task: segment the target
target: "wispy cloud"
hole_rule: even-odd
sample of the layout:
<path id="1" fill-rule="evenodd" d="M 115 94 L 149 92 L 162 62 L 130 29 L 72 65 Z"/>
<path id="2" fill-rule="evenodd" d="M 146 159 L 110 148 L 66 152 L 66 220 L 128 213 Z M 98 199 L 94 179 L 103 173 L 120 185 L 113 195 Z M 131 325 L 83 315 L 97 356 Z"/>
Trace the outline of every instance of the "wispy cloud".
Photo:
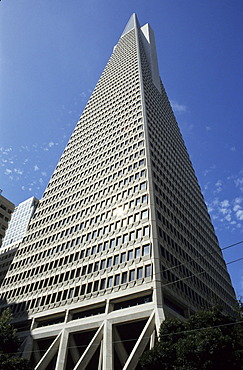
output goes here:
<path id="1" fill-rule="evenodd" d="M 87 95 L 83 90 L 80 94 L 81 99 L 82 98 L 86 98 L 87 96 Z"/>
<path id="2" fill-rule="evenodd" d="M 170 103 L 174 112 L 177 113 L 183 113 L 188 111 L 188 110 L 187 106 L 183 104 L 179 104 L 177 101 L 171 100 Z"/>
<path id="3" fill-rule="evenodd" d="M 220 193 L 223 189 L 223 185 L 222 180 L 218 180 L 215 184 L 215 188 L 217 189 L 214 190 L 214 194 L 216 194 Z"/>
<path id="4" fill-rule="evenodd" d="M 12 172 L 12 170 L 7 168 L 4 173 L 6 175 L 10 175 Z"/>
<path id="5" fill-rule="evenodd" d="M 243 197 L 237 197 L 232 200 L 226 199 L 220 201 L 218 197 L 217 197 L 207 204 L 208 210 L 213 220 L 220 222 L 224 228 L 234 230 L 235 228 L 243 230 L 243 226 L 241 222 L 243 219 Z"/>
<path id="6" fill-rule="evenodd" d="M 23 173 L 24 172 L 20 169 L 14 168 L 14 172 L 18 175 L 22 175 Z"/>
<path id="7" fill-rule="evenodd" d="M 217 166 L 214 165 L 210 166 L 210 168 L 205 170 L 203 173 L 205 177 L 206 176 L 214 170 L 217 168 L 215 167 Z"/>

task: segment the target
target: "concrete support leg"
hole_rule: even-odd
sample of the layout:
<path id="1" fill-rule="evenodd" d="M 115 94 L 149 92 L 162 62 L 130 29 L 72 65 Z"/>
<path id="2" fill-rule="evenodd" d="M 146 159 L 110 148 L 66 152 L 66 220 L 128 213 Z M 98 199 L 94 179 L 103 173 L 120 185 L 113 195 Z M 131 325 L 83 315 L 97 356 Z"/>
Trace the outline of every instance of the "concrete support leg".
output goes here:
<path id="1" fill-rule="evenodd" d="M 68 333 L 64 328 L 61 333 L 61 335 L 59 347 L 57 359 L 56 366 L 55 370 L 65 370 L 65 367 L 67 355 L 68 336 Z"/>
<path id="2" fill-rule="evenodd" d="M 103 340 L 101 340 L 100 347 L 99 362 L 98 366 L 98 370 L 102 370 L 102 366 L 103 354 Z"/>
<path id="3" fill-rule="evenodd" d="M 35 370 L 41 370 L 45 369 L 55 355 L 57 353 L 60 342 L 62 332 L 60 332 L 51 345 L 45 353 L 44 355 L 38 363 L 35 368 Z"/>
<path id="4" fill-rule="evenodd" d="M 104 324 L 104 328 L 103 345 L 104 350 L 103 353 L 103 369 L 106 370 L 113 370 L 113 359 L 112 332 L 112 323 L 108 320 L 106 320 Z"/>
<path id="5" fill-rule="evenodd" d="M 140 357 L 142 354 L 149 340 L 151 335 L 154 330 L 155 324 L 155 313 L 153 312 L 149 318 L 145 326 L 136 343 L 131 353 L 128 358 L 124 367 L 123 366 L 123 370 L 134 370 L 136 367 Z"/>
<path id="6" fill-rule="evenodd" d="M 103 333 L 103 324 L 97 331 L 93 338 L 86 349 L 76 365 L 73 370 L 84 370 L 88 364 L 90 360 L 94 354 L 102 339 Z"/>
<path id="7" fill-rule="evenodd" d="M 155 329 L 151 335 L 150 340 L 150 349 L 152 349 L 154 347 L 155 343 L 156 334 Z"/>

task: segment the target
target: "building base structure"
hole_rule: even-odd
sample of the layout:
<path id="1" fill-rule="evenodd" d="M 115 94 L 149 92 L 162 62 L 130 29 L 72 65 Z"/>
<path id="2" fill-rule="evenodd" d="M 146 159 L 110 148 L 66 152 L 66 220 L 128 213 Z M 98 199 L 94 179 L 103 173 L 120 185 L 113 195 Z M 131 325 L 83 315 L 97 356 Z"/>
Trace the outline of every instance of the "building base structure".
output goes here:
<path id="1" fill-rule="evenodd" d="M 45 312 L 45 315 L 36 313 L 32 319 L 28 318 L 30 329 L 21 333 L 22 341 L 21 349 L 23 357 L 29 359 L 36 370 L 47 369 L 63 370 L 68 369 L 79 370 L 88 369 L 111 370 L 127 369 L 131 370 L 137 368 L 139 360 L 145 349 L 151 349 L 158 337 L 160 325 L 164 318 L 164 310 L 156 306 L 153 300 L 153 287 L 149 283 L 147 291 L 143 289 L 132 288 L 129 295 L 114 294 L 112 299 L 109 298 L 109 292 L 104 295 L 104 299 L 93 300 L 91 305 L 84 301 L 84 305 L 80 306 L 81 303 L 63 306 L 62 310 L 54 309 Z M 123 286 L 124 292 L 127 287 Z"/>

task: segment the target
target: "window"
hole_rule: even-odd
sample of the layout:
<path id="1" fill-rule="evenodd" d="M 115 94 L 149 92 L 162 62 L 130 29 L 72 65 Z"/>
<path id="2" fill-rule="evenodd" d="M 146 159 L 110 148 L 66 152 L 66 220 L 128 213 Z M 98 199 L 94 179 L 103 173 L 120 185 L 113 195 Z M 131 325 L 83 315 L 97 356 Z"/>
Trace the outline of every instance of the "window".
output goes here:
<path id="1" fill-rule="evenodd" d="M 131 270 L 129 273 L 129 281 L 134 281 L 135 279 L 135 270 Z"/>
<path id="2" fill-rule="evenodd" d="M 128 234 L 124 234 L 123 239 L 123 243 L 127 243 L 128 241 Z"/>
<path id="3" fill-rule="evenodd" d="M 102 290 L 105 289 L 105 279 L 101 279 L 100 286 L 101 291 Z"/>
<path id="4" fill-rule="evenodd" d="M 130 236 L 129 240 L 132 241 L 135 239 L 135 231 L 131 231 L 133 232 L 130 232 Z"/>
<path id="5" fill-rule="evenodd" d="M 143 230 L 144 237 L 145 236 L 149 236 L 149 226 L 145 226 Z"/>
<path id="6" fill-rule="evenodd" d="M 115 255 L 117 256 L 114 256 L 114 260 L 113 265 L 117 265 L 119 261 L 119 255 Z"/>
<path id="7" fill-rule="evenodd" d="M 121 245 L 122 239 L 120 235 L 119 238 L 118 236 L 116 240 L 116 244 L 117 246 Z"/>
<path id="8" fill-rule="evenodd" d="M 141 267 L 140 266 L 137 270 L 137 279 L 141 279 L 143 275 L 143 268 Z"/>
<path id="9" fill-rule="evenodd" d="M 141 212 L 141 219 L 142 219 L 148 218 L 148 210 L 145 210 Z"/>
<path id="10" fill-rule="evenodd" d="M 130 226 L 133 222 L 133 216 L 129 216 L 128 219 L 128 223 Z"/>
<path id="11" fill-rule="evenodd" d="M 145 268 L 145 277 L 147 277 L 151 276 L 151 265 L 146 265 Z"/>
<path id="12" fill-rule="evenodd" d="M 105 260 L 102 260 L 100 264 L 100 268 L 101 270 L 105 268 Z"/>
<path id="13" fill-rule="evenodd" d="M 111 239 L 110 244 L 110 248 L 114 248 L 115 246 L 115 239 Z"/>
<path id="14" fill-rule="evenodd" d="M 140 205 L 141 203 L 141 202 L 140 198 L 137 198 L 136 201 L 136 206 Z"/>
<path id="15" fill-rule="evenodd" d="M 134 200 L 130 201 L 130 208 L 133 208 L 135 204 Z"/>
<path id="16" fill-rule="evenodd" d="M 126 256 L 125 252 L 123 253 L 121 253 L 121 258 L 120 262 L 122 263 L 126 261 Z"/>
<path id="17" fill-rule="evenodd" d="M 147 195 L 143 195 L 142 198 L 142 203 L 146 203 L 147 201 Z"/>
<path id="18" fill-rule="evenodd" d="M 114 282 L 115 287 L 117 285 L 119 285 L 120 279 L 120 275 L 115 275 Z"/>
<path id="19" fill-rule="evenodd" d="M 148 244 L 146 245 L 144 245 L 143 248 L 143 254 L 142 252 L 143 256 L 148 255 L 149 255 L 150 251 L 150 245 Z"/>
<path id="20" fill-rule="evenodd" d="M 92 272 L 93 266 L 93 264 L 89 264 L 88 269 L 88 274 Z"/>
<path id="21" fill-rule="evenodd" d="M 112 286 L 112 277 L 108 277 L 107 284 L 107 288 L 113 287 Z"/>
<path id="22" fill-rule="evenodd" d="M 107 268 L 111 266 L 112 264 L 112 257 L 109 257 L 107 260 Z"/>
<path id="23" fill-rule="evenodd" d="M 137 232 L 137 238 L 141 238 L 142 236 L 142 229 L 138 229 Z"/>
<path id="24" fill-rule="evenodd" d="M 87 289 L 87 293 L 90 293 L 92 289 L 92 282 L 91 282 L 89 283 L 88 284 Z"/>
<path id="25" fill-rule="evenodd" d="M 122 275 L 122 279 L 121 283 L 124 284 L 127 282 L 127 272 L 123 272 Z"/>
<path id="26" fill-rule="evenodd" d="M 140 248 L 136 248 L 135 251 L 135 258 L 139 258 L 140 256 Z"/>
<path id="27" fill-rule="evenodd" d="M 68 299 L 71 299 L 73 296 L 74 289 L 72 288 L 69 290 Z"/>
<path id="28" fill-rule="evenodd" d="M 133 256 L 133 250 L 129 250 L 131 251 L 128 251 L 128 260 L 132 260 Z"/>
<path id="29" fill-rule="evenodd" d="M 139 220 L 139 213 L 138 213 L 134 215 L 134 222 L 138 222 Z"/>
<path id="30" fill-rule="evenodd" d="M 144 182 L 140 184 L 140 190 L 145 190 L 146 188 L 146 182 Z"/>

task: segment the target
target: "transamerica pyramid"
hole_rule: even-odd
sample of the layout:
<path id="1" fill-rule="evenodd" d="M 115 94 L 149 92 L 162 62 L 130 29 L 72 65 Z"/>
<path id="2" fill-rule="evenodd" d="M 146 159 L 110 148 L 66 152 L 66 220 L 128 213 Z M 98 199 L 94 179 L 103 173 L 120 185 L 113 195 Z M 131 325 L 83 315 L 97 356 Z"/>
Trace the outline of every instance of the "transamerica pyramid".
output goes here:
<path id="1" fill-rule="evenodd" d="M 8 306 L 12 309 L 15 325 L 19 329 L 24 357 L 30 358 L 35 369 L 97 369 L 102 370 L 139 369 L 138 361 L 144 350 L 154 345 L 162 321 L 167 317 L 188 317 L 197 310 L 219 304 L 225 312 L 233 314 L 235 306 L 235 295 L 202 194 L 170 104 L 159 75 L 154 35 L 150 25 L 141 26 L 133 13 L 119 40 L 86 106 L 62 155 L 31 221 L 26 235 L 17 252 L 0 290 L 1 310 Z"/>

